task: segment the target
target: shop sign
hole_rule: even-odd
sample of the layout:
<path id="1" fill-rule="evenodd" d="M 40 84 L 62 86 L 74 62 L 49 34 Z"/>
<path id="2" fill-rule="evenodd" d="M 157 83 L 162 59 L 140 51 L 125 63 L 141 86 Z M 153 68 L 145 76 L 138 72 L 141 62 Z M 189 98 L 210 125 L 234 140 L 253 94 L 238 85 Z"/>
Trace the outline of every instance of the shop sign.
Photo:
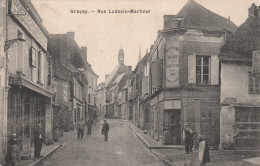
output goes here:
<path id="1" fill-rule="evenodd" d="M 166 78 L 165 83 L 166 81 L 166 87 L 169 88 L 174 87 L 178 87 L 179 85 L 179 43 L 177 42 L 168 42 L 166 46 Z"/>
<path id="2" fill-rule="evenodd" d="M 11 9 L 11 13 L 24 27 L 33 37 L 42 47 L 43 49 L 47 50 L 47 38 L 44 34 L 40 28 L 27 11 L 19 1 L 20 0 L 12 0 Z"/>

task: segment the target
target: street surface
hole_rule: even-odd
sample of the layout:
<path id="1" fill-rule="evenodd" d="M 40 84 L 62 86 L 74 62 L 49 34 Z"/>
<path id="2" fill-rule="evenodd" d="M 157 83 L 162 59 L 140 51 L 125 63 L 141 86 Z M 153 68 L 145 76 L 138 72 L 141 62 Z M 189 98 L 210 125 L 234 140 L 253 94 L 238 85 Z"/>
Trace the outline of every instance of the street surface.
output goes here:
<path id="1" fill-rule="evenodd" d="M 140 141 L 133 133 L 131 129 L 122 120 L 114 119 L 107 119 L 110 127 L 108 141 L 104 141 L 104 137 L 101 133 L 102 124 L 97 124 L 97 126 L 92 128 L 92 135 L 86 135 L 86 129 L 83 139 L 78 140 L 76 135 L 69 140 L 64 147 L 60 149 L 45 160 L 39 165 L 48 166 L 140 166 L 144 165 L 155 166 L 161 166 L 164 164 L 162 162 L 157 160 L 152 154 L 152 153 L 143 146 Z"/>

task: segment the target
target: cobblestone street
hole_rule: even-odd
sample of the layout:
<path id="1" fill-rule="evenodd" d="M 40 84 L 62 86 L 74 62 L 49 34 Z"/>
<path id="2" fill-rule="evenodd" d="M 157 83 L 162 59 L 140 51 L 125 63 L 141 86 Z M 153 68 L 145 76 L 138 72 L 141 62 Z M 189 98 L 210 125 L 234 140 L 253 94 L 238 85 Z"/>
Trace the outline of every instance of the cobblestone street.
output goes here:
<path id="1" fill-rule="evenodd" d="M 97 126 L 93 128 L 92 135 L 87 135 L 85 134 L 83 139 L 78 140 L 75 135 L 71 140 L 67 142 L 65 146 L 61 148 L 55 153 L 38 165 L 65 166 L 84 166 L 88 165 L 95 166 L 105 165 L 112 166 L 127 166 L 144 165 L 159 166 L 164 164 L 155 158 L 141 143 L 131 130 L 123 121 L 114 119 L 109 119 L 108 122 L 110 126 L 110 130 L 109 135 L 108 142 L 105 142 L 102 134 L 101 136 L 101 124 L 97 124 Z"/>

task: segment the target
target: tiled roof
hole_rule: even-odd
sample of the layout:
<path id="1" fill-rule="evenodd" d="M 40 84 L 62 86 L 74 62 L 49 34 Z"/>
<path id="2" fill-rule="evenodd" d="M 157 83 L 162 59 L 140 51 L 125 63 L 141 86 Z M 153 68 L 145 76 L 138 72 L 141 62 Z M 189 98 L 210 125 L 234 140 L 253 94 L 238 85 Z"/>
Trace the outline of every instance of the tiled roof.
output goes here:
<path id="1" fill-rule="evenodd" d="M 238 30 L 231 35 L 221 49 L 219 55 L 220 60 L 228 60 L 232 61 L 243 60 L 249 61 L 252 57 L 252 52 L 255 51 L 260 50 L 260 18 L 258 17 L 249 17 L 238 29 Z"/>
<path id="2" fill-rule="evenodd" d="M 70 71 L 74 73 L 76 73 L 80 71 L 76 68 L 70 63 L 64 63 L 64 66 Z"/>
<path id="3" fill-rule="evenodd" d="M 169 29 L 174 28 L 195 29 L 203 29 L 211 31 L 222 31 L 225 29 L 229 31 L 234 32 L 237 28 L 237 26 L 228 19 L 214 13 L 197 3 L 193 0 L 188 0 L 188 1 L 185 5 L 179 12 L 176 16 L 172 18 L 169 22 L 176 20 L 180 20 L 180 24 L 171 24 L 173 25 L 167 28 Z"/>

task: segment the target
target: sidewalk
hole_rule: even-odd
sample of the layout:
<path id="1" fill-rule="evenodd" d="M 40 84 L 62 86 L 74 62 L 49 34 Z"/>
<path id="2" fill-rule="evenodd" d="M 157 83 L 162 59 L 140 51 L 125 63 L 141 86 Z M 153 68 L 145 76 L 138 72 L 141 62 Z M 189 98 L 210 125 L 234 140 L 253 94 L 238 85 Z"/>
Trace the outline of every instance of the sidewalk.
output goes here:
<path id="1" fill-rule="evenodd" d="M 182 145 L 164 145 L 157 141 L 151 138 L 148 134 L 144 134 L 143 132 L 144 131 L 139 128 L 135 126 L 130 122 L 127 122 L 129 127 L 133 130 L 133 131 L 144 144 L 148 149 L 184 149 L 184 146 Z"/>
<path id="2" fill-rule="evenodd" d="M 41 152 L 42 158 L 36 158 L 38 159 L 33 158 L 29 160 L 20 160 L 22 161 L 16 164 L 18 166 L 33 166 L 39 163 L 45 159 L 50 155 L 56 151 L 63 146 L 64 146 L 69 142 L 73 139 L 72 138 L 76 137 L 76 131 L 74 130 L 75 131 L 65 132 L 64 131 L 64 135 L 59 140 L 59 142 L 54 142 L 54 144 L 48 145 L 43 145 Z M 33 154 L 32 155 L 33 157 Z"/>
<path id="3" fill-rule="evenodd" d="M 191 165 L 199 165 L 198 157 L 198 153 L 197 150 L 193 151 L 192 154 L 185 154 L 183 145 L 177 146 L 161 145 L 158 141 L 154 140 L 147 135 L 148 134 L 143 134 L 143 131 L 135 126 L 131 123 L 130 122 L 126 122 L 131 129 L 132 129 L 135 134 L 146 147 L 160 160 L 164 162 L 166 165 L 171 166 L 182 166 L 186 164 L 189 160 Z M 206 165 L 213 166 L 241 166 L 243 165 L 243 161 L 244 159 L 244 163 L 249 163 L 248 161 L 254 160 L 252 159 L 248 159 L 253 157 L 260 156 L 260 154 L 246 152 L 235 153 L 235 151 L 226 151 L 210 150 L 210 152 L 211 162 Z"/>

